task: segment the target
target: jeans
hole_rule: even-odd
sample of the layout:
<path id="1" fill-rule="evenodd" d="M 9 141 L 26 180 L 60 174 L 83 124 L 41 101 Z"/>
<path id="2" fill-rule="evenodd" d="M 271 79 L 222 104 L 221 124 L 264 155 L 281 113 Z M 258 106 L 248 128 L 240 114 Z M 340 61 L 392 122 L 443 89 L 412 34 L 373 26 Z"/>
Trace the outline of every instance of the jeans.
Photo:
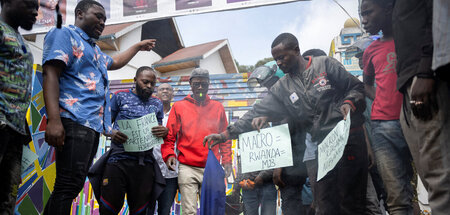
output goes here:
<path id="1" fill-rule="evenodd" d="M 73 199 L 77 197 L 79 193 L 82 189 L 86 180 L 87 173 L 90 166 L 97 151 L 99 140 L 99 133 L 89 128 L 79 124 L 70 119 L 65 118 L 61 118 L 62 123 L 65 131 L 65 137 L 64 144 L 61 150 L 56 150 L 56 176 L 54 189 L 48 201 L 44 211 L 44 215 L 66 215 L 70 214 L 71 206 Z"/>
<path id="2" fill-rule="evenodd" d="M 264 183 L 262 186 L 258 186 L 251 190 L 242 190 L 244 206 L 245 208 L 245 215 L 258 215 L 259 204 L 261 207 L 261 215 L 272 215 L 276 214 L 276 210 L 277 192 L 273 183 Z"/>
<path id="3" fill-rule="evenodd" d="M 325 176 L 319 181 L 317 181 L 318 162 L 317 159 L 305 162 L 307 167 L 313 193 L 316 215 L 344 215 L 363 214 L 366 209 L 366 196 L 367 186 L 368 166 L 367 149 L 363 130 L 358 128 L 350 130 L 349 138 L 342 157 L 335 167 Z"/>
<path id="4" fill-rule="evenodd" d="M 166 183 L 166 186 L 161 194 L 158 199 L 158 207 L 157 211 L 158 211 L 157 215 L 169 215 L 170 213 L 171 208 L 173 204 L 175 196 L 177 192 L 178 186 L 178 178 L 176 177 L 174 178 L 167 178 L 165 179 Z"/>
<path id="5" fill-rule="evenodd" d="M 378 171 L 382 179 L 387 195 L 387 203 L 389 214 L 395 215 L 398 214 L 413 214 L 412 202 L 414 193 L 413 194 L 414 189 L 411 182 L 413 176 L 412 159 L 408 146 L 403 135 L 400 123 L 398 120 L 381 121 L 382 120 L 374 120 L 371 122 L 372 130 L 372 135 L 373 139 L 372 146 Z"/>
<path id="6" fill-rule="evenodd" d="M 21 182 L 21 165 L 23 146 L 25 142 L 25 136 L 15 131 L 9 127 L 5 126 L 6 127 L 0 128 L 0 136 L 1 140 L 0 149 L 0 194 L 0 214 L 14 214 L 18 188 Z"/>

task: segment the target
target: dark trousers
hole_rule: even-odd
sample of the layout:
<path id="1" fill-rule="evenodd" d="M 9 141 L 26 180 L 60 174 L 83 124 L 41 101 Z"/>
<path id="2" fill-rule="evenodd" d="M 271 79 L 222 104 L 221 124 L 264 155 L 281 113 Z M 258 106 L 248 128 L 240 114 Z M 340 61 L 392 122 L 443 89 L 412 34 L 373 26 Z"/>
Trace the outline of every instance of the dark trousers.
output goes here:
<path id="1" fill-rule="evenodd" d="M 44 215 L 65 215 L 70 214 L 71 206 L 73 199 L 77 197 L 79 193 L 82 189 L 85 183 L 88 170 L 92 163 L 94 157 L 97 151 L 99 140 L 99 133 L 91 129 L 66 118 L 61 118 L 65 131 L 65 138 L 63 148 L 56 150 L 56 176 L 54 189 L 48 201 L 44 211 Z"/>
<path id="2" fill-rule="evenodd" d="M 154 179 L 153 163 L 146 163 L 140 166 L 137 160 L 133 160 L 125 159 L 126 160 L 121 160 L 111 163 L 107 163 L 103 174 L 103 178 L 101 188 L 101 196 L 99 204 L 100 206 L 100 214 L 105 215 L 114 214 L 118 214 L 122 208 L 124 201 L 125 194 L 127 194 L 127 200 L 130 210 L 130 215 L 139 214 L 145 214 L 148 205 L 150 200 Z"/>
<path id="3" fill-rule="evenodd" d="M 168 215 L 170 214 L 170 210 L 173 204 L 175 196 L 177 192 L 178 186 L 178 178 L 176 177 L 174 178 L 165 178 L 166 186 L 161 194 L 158 199 L 158 205 L 157 214 L 160 215 Z"/>
<path id="4" fill-rule="evenodd" d="M 334 168 L 323 178 L 317 182 L 317 172 L 318 168 L 317 159 L 305 162 L 311 182 L 313 192 L 316 215 L 337 215 L 364 214 L 366 201 L 368 165 L 367 149 L 364 134 L 362 129 L 350 132 L 348 141 L 341 159 Z"/>
<path id="5" fill-rule="evenodd" d="M 281 207 L 284 215 L 303 215 L 302 193 L 303 184 L 305 183 L 306 179 L 306 169 L 305 164 L 301 163 L 295 166 L 283 168 L 282 173 L 282 179 L 286 186 L 282 188 L 280 188 L 280 192 L 282 201 Z"/>
<path id="6" fill-rule="evenodd" d="M 0 128 L 0 139 L 1 137 L 0 149 L 0 214 L 14 214 L 15 205 L 17 196 L 17 191 L 19 186 L 21 182 L 21 162 L 24 140 L 25 142 L 25 136 L 15 131 L 7 126 L 2 127 L 4 128 Z"/>

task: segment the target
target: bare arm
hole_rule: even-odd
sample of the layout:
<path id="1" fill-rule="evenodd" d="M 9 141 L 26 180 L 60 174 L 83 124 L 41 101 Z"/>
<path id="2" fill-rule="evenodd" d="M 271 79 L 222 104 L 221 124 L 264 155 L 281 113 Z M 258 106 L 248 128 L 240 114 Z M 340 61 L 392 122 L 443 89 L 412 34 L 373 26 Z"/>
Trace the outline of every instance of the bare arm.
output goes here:
<path id="1" fill-rule="evenodd" d="M 116 70 L 121 68 L 127 64 L 137 53 L 139 51 L 149 51 L 153 48 L 154 48 L 156 43 L 156 39 L 148 39 L 139 42 L 135 44 L 123 52 L 112 57 L 113 58 L 113 62 L 109 70 Z"/>
<path id="2" fill-rule="evenodd" d="M 376 89 L 374 86 L 374 76 L 372 76 L 364 74 L 363 77 L 364 86 L 366 95 L 369 98 L 373 100 L 375 99 L 375 95 Z"/>
<path id="3" fill-rule="evenodd" d="M 59 107 L 59 76 L 63 71 L 65 67 L 64 63 L 60 61 L 56 60 L 52 60 L 43 65 L 43 85 L 44 101 L 46 106 L 47 114 L 47 126 L 45 134 L 45 139 L 48 144 L 52 146 L 57 147 L 64 145 L 65 132 L 61 121 Z"/>

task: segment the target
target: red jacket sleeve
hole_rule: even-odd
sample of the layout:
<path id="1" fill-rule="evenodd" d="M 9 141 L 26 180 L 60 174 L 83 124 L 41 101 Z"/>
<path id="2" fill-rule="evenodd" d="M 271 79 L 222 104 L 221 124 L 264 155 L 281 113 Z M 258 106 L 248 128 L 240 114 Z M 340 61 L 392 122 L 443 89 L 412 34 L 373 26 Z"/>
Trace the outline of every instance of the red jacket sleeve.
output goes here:
<path id="1" fill-rule="evenodd" d="M 222 158 L 222 164 L 231 164 L 231 140 L 227 140 L 226 142 L 219 144 L 220 153 Z M 228 125 L 228 124 L 224 108 L 223 109 L 223 106 L 221 107 L 220 132 L 225 132 Z"/>
<path id="2" fill-rule="evenodd" d="M 166 126 L 168 129 L 168 135 L 165 137 L 164 142 L 161 147 L 161 151 L 162 157 L 165 163 L 167 161 L 169 157 L 174 156 L 176 156 L 174 150 L 175 140 L 176 142 L 178 132 L 181 126 L 179 118 L 177 112 L 176 108 L 176 104 L 174 104 L 168 118 L 168 121 Z"/>

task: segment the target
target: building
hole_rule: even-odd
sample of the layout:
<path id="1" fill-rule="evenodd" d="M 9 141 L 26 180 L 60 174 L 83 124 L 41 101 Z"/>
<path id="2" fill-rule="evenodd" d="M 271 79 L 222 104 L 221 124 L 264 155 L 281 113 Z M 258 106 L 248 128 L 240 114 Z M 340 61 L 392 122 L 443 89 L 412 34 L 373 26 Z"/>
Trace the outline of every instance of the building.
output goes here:
<path id="1" fill-rule="evenodd" d="M 357 40 L 363 37 L 363 36 L 367 36 L 362 29 L 359 20 L 356 18 L 350 18 L 345 21 L 344 26 L 341 30 L 339 35 L 334 38 L 331 43 L 330 51 L 329 56 L 333 57 L 341 62 L 347 70 L 354 75 L 358 76 L 362 76 L 362 70 L 359 66 L 359 60 L 355 57 L 356 51 L 347 51 L 347 48 L 353 44 Z"/>

